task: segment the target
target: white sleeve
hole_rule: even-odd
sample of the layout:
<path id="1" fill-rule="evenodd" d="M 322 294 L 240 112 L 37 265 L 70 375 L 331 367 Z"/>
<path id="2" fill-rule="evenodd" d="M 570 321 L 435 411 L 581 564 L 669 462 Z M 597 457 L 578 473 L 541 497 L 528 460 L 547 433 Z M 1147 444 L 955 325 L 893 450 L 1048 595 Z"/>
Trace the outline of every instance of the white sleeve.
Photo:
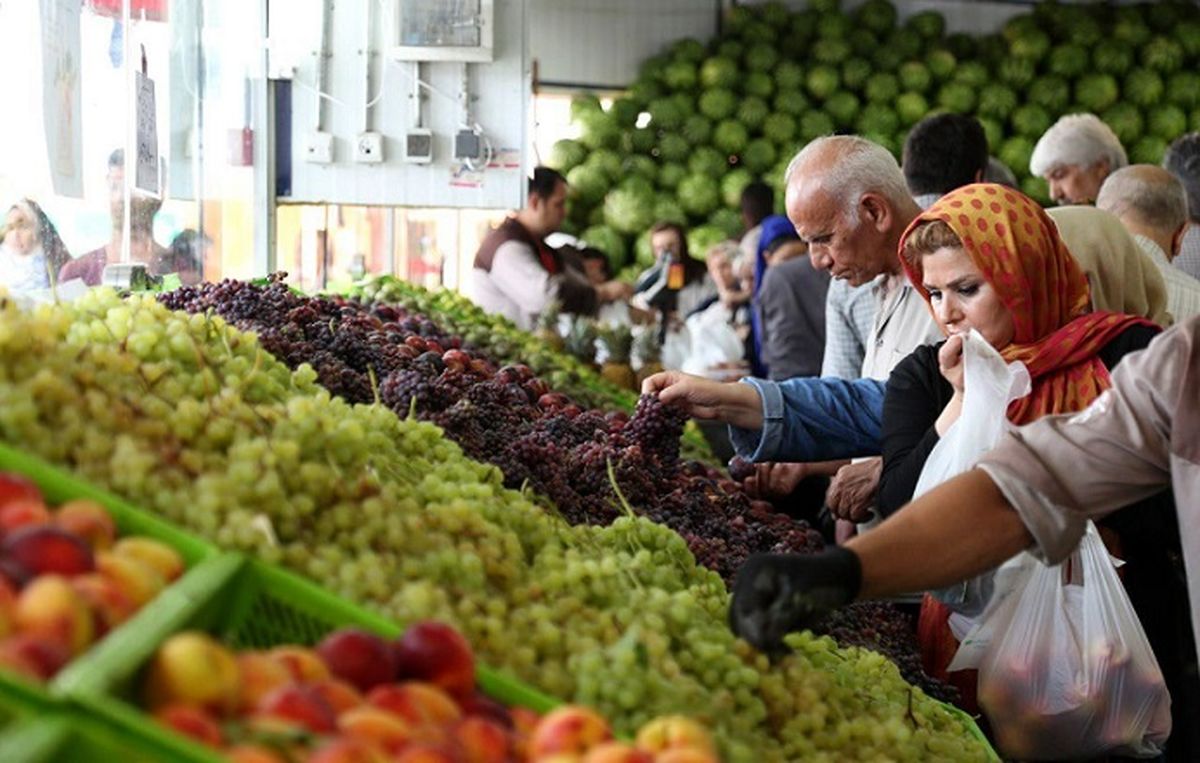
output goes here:
<path id="1" fill-rule="evenodd" d="M 522 314 L 534 315 L 542 312 L 546 304 L 557 295 L 557 283 L 543 266 L 535 253 L 528 245 L 515 241 L 508 241 L 499 246 L 494 254 L 490 275 L 493 284 L 518 306 Z"/>

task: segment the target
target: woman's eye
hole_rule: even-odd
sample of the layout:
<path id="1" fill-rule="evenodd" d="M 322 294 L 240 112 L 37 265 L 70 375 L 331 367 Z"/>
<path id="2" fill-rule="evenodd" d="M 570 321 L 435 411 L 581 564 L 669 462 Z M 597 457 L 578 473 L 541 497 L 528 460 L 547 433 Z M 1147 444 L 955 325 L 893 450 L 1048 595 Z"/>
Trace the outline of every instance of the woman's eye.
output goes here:
<path id="1" fill-rule="evenodd" d="M 941 292 L 934 290 L 929 290 L 929 296 L 931 301 L 940 301 L 941 297 Z"/>
<path id="2" fill-rule="evenodd" d="M 965 285 L 959 288 L 958 291 L 962 296 L 967 297 L 974 296 L 979 290 L 979 284 L 974 284 L 972 285 Z"/>

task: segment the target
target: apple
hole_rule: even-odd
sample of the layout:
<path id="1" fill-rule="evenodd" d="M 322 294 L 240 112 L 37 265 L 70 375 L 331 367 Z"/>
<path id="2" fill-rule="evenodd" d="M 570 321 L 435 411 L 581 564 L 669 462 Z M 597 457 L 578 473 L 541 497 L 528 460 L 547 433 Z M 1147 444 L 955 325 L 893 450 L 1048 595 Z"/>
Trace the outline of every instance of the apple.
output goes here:
<path id="1" fill-rule="evenodd" d="M 0 505 L 0 532 L 5 534 L 21 527 L 43 525 L 51 523 L 51 516 L 40 497 L 36 498 L 16 498 Z"/>
<path id="2" fill-rule="evenodd" d="M 86 499 L 76 499 L 63 504 L 54 512 L 52 520 L 55 526 L 84 540 L 94 549 L 101 550 L 111 547 L 116 538 L 117 530 L 115 522 L 107 510 L 97 502 Z"/>
<path id="3" fill-rule="evenodd" d="M 364 740 L 348 738 L 335 738 L 326 742 L 306 758 L 306 763 L 385 763 L 388 759 L 387 755 L 377 747 Z"/>
<path id="4" fill-rule="evenodd" d="M 410 681 L 402 684 L 392 684 L 375 687 L 367 695 L 368 703 L 397 714 L 414 726 L 428 726 L 441 727 L 457 721 L 462 716 L 458 706 L 451 697 L 438 687 L 431 684 Z"/>
<path id="5" fill-rule="evenodd" d="M 378 685 L 391 682 L 396 675 L 395 658 L 388 642 L 374 634 L 355 628 L 344 628 L 330 634 L 316 647 L 316 651 L 334 676 L 348 682 L 364 692 Z"/>
<path id="6" fill-rule="evenodd" d="M 655 756 L 628 743 L 616 741 L 609 741 L 600 744 L 590 749 L 583 758 L 583 763 L 656 763 Z"/>
<path id="7" fill-rule="evenodd" d="M 363 704 L 364 700 L 362 694 L 347 682 L 334 678 L 329 678 L 309 684 L 313 689 L 325 699 L 336 715 Z"/>
<path id="8" fill-rule="evenodd" d="M 397 677 L 402 680 L 415 679 L 437 685 L 458 699 L 467 699 L 475 693 L 475 666 L 474 655 L 468 642 L 457 630 L 447 624 L 435 621 L 423 621 L 412 625 L 394 645 L 397 668 Z"/>
<path id="9" fill-rule="evenodd" d="M 338 727 L 342 734 L 350 738 L 365 740 L 371 742 L 390 754 L 394 754 L 413 741 L 413 730 L 410 724 L 399 716 L 382 708 L 369 705 L 365 705 L 347 711 L 338 716 L 337 721 Z"/>
<path id="10" fill-rule="evenodd" d="M 40 490 L 35 483 L 24 476 L 12 473 L 0 473 L 0 507 L 18 500 L 35 501 L 43 504 L 43 497 Z"/>
<path id="11" fill-rule="evenodd" d="M 582 754 L 594 746 L 611 738 L 611 731 L 606 720 L 593 710 L 580 706 L 568 705 L 557 708 L 544 716 L 533 731 L 530 741 L 530 751 L 533 758 L 556 753 L 569 753 Z"/>
<path id="12" fill-rule="evenodd" d="M 336 715 L 325 698 L 310 685 L 302 684 L 290 684 L 278 688 L 270 692 L 261 699 L 256 708 L 256 715 L 293 722 L 315 733 L 328 733 L 337 730 Z"/>
<path id="13" fill-rule="evenodd" d="M 286 645 L 273 648 L 267 652 L 269 656 L 287 668 L 295 681 L 303 683 L 310 683 L 331 677 L 330 671 L 323 660 L 313 650 L 298 646 Z"/>
<path id="14" fill-rule="evenodd" d="M 66 646 L 56 641 L 45 639 L 33 634 L 23 633 L 10 636 L 0 641 L 0 666 L 38 681 L 45 681 L 54 676 L 70 659 L 70 654 Z"/>
<path id="15" fill-rule="evenodd" d="M 653 754 L 676 748 L 694 748 L 715 754 L 716 749 L 712 737 L 704 727 L 692 719 L 685 716 L 674 715 L 657 718 L 644 725 L 638 732 L 636 738 L 636 746 Z"/>
<path id="16" fill-rule="evenodd" d="M 257 706 L 262 697 L 277 688 L 293 683 L 294 679 L 290 670 L 282 663 L 262 652 L 251 651 L 238 653 L 236 657 L 240 679 L 238 708 L 242 712 L 249 712 Z"/>
<path id="17" fill-rule="evenodd" d="M 238 662 L 231 652 L 206 633 L 190 631 L 173 635 L 160 646 L 151 661 L 145 686 L 147 702 L 151 709 L 174 703 L 189 703 L 209 710 L 221 717 L 226 717 L 238 708 L 241 689 Z"/>
<path id="18" fill-rule="evenodd" d="M 153 712 L 155 719 L 160 723 L 194 740 L 211 747 L 220 748 L 224 741 L 219 723 L 213 716 L 201 708 L 185 704 L 168 704 Z"/>
<path id="19" fill-rule="evenodd" d="M 465 763 L 505 763 L 510 757 L 512 743 L 510 731 L 494 721 L 480 716 L 468 716 L 455 725 L 453 734 Z"/>
<path id="20" fill-rule="evenodd" d="M 14 621 L 19 631 L 36 635 L 49 640 L 57 641 L 67 647 L 71 654 L 79 654 L 91 644 L 94 636 L 93 617 L 84 600 L 74 589 L 67 578 L 57 575 L 44 575 L 35 579 L 23 589 L 16 602 Z"/>
<path id="21" fill-rule="evenodd" d="M 119 539 L 112 548 L 112 553 L 119 557 L 131 558 L 142 562 L 157 571 L 166 582 L 177 580 L 182 574 L 185 568 L 184 560 L 176 550 L 161 542 L 147 537 L 133 536 Z"/>
<path id="22" fill-rule="evenodd" d="M 97 635 L 103 635 L 127 620 L 138 610 L 137 604 L 112 580 L 98 573 L 91 573 L 71 578 L 71 585 L 87 604 L 92 613 Z"/>
<path id="23" fill-rule="evenodd" d="M 9 532 L 0 546 L 0 554 L 12 560 L 34 575 L 51 574 L 70 576 L 87 573 L 95 570 L 95 561 L 92 550 L 82 538 L 50 525 L 31 525 L 18 528 Z"/>
<path id="24" fill-rule="evenodd" d="M 156 569 L 142 561 L 128 556 L 118 556 L 110 550 L 96 552 L 96 568 L 102 576 L 110 579 L 140 608 L 155 597 L 165 587 L 166 582 Z"/>

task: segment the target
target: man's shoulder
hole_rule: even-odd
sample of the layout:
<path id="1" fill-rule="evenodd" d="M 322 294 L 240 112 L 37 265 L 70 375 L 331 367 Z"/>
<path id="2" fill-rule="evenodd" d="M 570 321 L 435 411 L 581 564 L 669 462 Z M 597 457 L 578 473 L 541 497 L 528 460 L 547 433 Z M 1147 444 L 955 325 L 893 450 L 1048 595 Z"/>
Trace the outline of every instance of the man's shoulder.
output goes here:
<path id="1" fill-rule="evenodd" d="M 61 272 L 63 276 L 68 277 L 84 273 L 91 269 L 101 266 L 107 262 L 107 254 L 104 246 L 82 255 L 68 262 L 62 267 Z"/>

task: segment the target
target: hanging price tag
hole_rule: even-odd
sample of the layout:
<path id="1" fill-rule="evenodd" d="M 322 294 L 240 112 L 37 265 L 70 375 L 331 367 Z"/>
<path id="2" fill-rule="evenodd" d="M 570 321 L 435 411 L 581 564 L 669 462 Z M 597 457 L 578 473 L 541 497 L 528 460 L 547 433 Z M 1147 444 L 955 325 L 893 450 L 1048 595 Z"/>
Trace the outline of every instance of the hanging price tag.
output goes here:
<path id="1" fill-rule="evenodd" d="M 135 188 L 156 197 L 160 195 L 158 140 L 156 119 L 155 83 L 143 72 L 139 71 L 134 73 L 136 78 L 136 163 Z"/>

